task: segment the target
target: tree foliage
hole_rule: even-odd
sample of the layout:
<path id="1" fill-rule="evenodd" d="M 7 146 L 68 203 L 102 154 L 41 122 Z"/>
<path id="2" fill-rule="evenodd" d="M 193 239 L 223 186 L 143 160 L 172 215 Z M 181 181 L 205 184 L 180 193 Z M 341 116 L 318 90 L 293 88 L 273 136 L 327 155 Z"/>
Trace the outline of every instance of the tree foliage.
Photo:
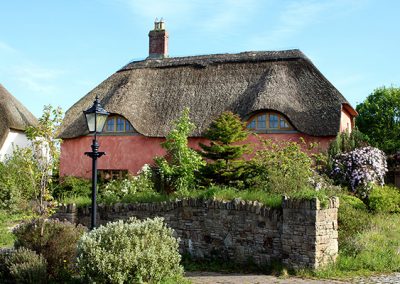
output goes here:
<path id="1" fill-rule="evenodd" d="M 370 94 L 363 103 L 357 105 L 356 109 L 360 115 L 356 118 L 356 123 L 360 130 L 362 132 L 368 136 L 371 145 L 384 151 L 385 153 L 390 154 L 400 150 L 400 88 L 392 87 L 387 88 L 384 87 L 376 89 L 372 94 Z"/>
<path id="2" fill-rule="evenodd" d="M 167 156 L 155 158 L 156 165 L 158 166 L 158 173 L 160 177 L 160 181 L 163 185 L 165 191 L 177 191 L 182 192 L 194 187 L 196 179 L 196 173 L 204 163 L 200 155 L 188 146 L 188 137 L 196 125 L 190 122 L 189 113 L 189 109 L 185 109 L 179 119 L 175 122 L 175 126 L 167 136 L 165 142 L 161 144 L 167 152 Z"/>
<path id="3" fill-rule="evenodd" d="M 248 138 L 249 133 L 246 129 L 245 124 L 241 120 L 239 116 L 230 112 L 224 112 L 215 120 L 211 124 L 204 136 L 206 138 L 210 140 L 210 144 L 206 145 L 201 143 L 199 144 L 202 150 L 199 154 L 210 161 L 204 168 L 203 173 L 204 177 L 210 181 L 219 184 L 233 185 L 231 183 L 240 179 L 241 170 L 243 163 L 240 158 L 249 150 L 249 144 L 239 144 Z"/>

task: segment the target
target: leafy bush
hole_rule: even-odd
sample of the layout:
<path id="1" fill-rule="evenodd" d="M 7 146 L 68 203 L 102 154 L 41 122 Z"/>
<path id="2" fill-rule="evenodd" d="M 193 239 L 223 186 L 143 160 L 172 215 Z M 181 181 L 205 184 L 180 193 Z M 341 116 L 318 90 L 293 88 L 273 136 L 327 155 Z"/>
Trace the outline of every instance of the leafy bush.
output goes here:
<path id="1" fill-rule="evenodd" d="M 328 155 L 332 158 L 336 157 L 337 155 L 355 150 L 356 148 L 360 148 L 368 146 L 367 137 L 363 133 L 359 131 L 357 127 L 350 133 L 347 131 L 339 132 L 334 140 L 330 144 L 328 150 Z"/>
<path id="2" fill-rule="evenodd" d="M 11 279 L 10 272 L 7 265 L 6 261 L 10 253 L 14 252 L 14 250 L 11 250 L 7 251 L 1 251 L 0 254 L 0 279 L 2 283 L 9 283 L 5 280 Z"/>
<path id="3" fill-rule="evenodd" d="M 10 280 L 15 283 L 47 283 L 47 271 L 46 273 L 47 265 L 46 260 L 42 256 L 31 250 L 24 248 L 20 248 L 6 257 L 5 262 L 6 266 L 8 270 L 8 274 L 10 279 L 3 279 L 6 280 Z"/>
<path id="4" fill-rule="evenodd" d="M 8 174 L 8 170 L 4 164 L 0 162 L 0 210 L 4 210 L 13 211 L 17 208 L 18 201 L 20 200 L 21 196 L 19 189 L 14 182 L 14 180 L 9 178 Z"/>
<path id="5" fill-rule="evenodd" d="M 3 162 L 0 162 L 0 208 L 14 211 L 20 207 L 21 207 L 22 203 L 26 202 L 36 197 L 38 190 L 37 184 L 35 180 L 36 173 L 39 171 L 33 155 L 32 149 L 28 148 L 16 148 L 11 156 L 7 156 Z"/>
<path id="6" fill-rule="evenodd" d="M 84 235 L 79 242 L 78 247 L 78 264 L 82 274 L 92 281 L 96 281 L 110 283 L 140 283 L 144 282 L 157 283 L 171 277 L 182 275 L 183 271 L 179 264 L 180 260 L 180 256 L 178 252 L 178 241 L 174 238 L 172 229 L 166 227 L 161 218 L 149 219 L 141 221 L 131 218 L 125 222 L 121 221 L 109 223 L 94 230 Z"/>
<path id="7" fill-rule="evenodd" d="M 338 212 L 338 222 L 339 228 L 338 232 L 339 238 L 339 247 L 341 251 L 345 251 L 349 255 L 356 254 L 360 249 L 359 245 L 355 240 L 355 236 L 370 227 L 370 217 L 365 204 L 357 197 L 345 194 L 341 194 L 340 197 L 340 204 Z"/>
<path id="8" fill-rule="evenodd" d="M 54 198 L 59 199 L 76 196 L 90 196 L 91 192 L 91 181 L 86 179 L 76 177 L 72 176 L 67 176 L 58 185 L 53 188 L 52 194 Z"/>
<path id="9" fill-rule="evenodd" d="M 57 220 L 52 220 L 38 219 L 28 223 L 24 223 L 15 229 L 14 233 L 16 237 L 15 246 L 16 248 L 23 247 L 28 248 L 42 255 L 47 261 L 49 274 L 55 279 L 68 279 L 75 270 L 76 246 L 79 239 L 86 229 L 82 226 L 76 226 L 68 222 L 61 222 Z"/>
<path id="10" fill-rule="evenodd" d="M 382 185 L 384 184 L 384 176 L 387 171 L 386 156 L 381 150 L 371 147 L 363 147 L 350 152 L 341 154 L 335 157 L 333 164 L 332 177 L 339 182 L 349 185 L 353 192 L 357 192 L 363 199 L 367 199 L 372 183 L 376 183 Z"/>
<path id="11" fill-rule="evenodd" d="M 270 192 L 289 195 L 293 192 L 299 191 L 310 186 L 309 183 L 312 173 L 311 169 L 312 161 L 310 157 L 304 152 L 302 150 L 299 144 L 295 142 L 280 142 L 278 143 L 271 140 L 263 140 L 263 148 L 257 151 L 255 156 L 252 161 L 252 172 L 256 174 L 250 179 L 249 183 L 256 187 L 262 188 Z"/>
<path id="12" fill-rule="evenodd" d="M 400 193 L 399 189 L 391 186 L 384 186 L 382 187 L 378 186 L 374 186 L 369 196 L 369 208 L 377 212 L 400 213 Z"/>
<path id="13" fill-rule="evenodd" d="M 194 188 L 196 184 L 196 174 L 204 163 L 204 162 L 199 154 L 188 146 L 188 137 L 196 126 L 190 122 L 189 114 L 189 110 L 185 109 L 183 112 L 181 117 L 176 121 L 173 129 L 168 134 L 164 143 L 162 143 L 163 148 L 167 151 L 167 156 L 155 158 L 155 162 L 158 167 L 155 172 L 156 174 L 157 186 L 163 191 L 169 193 L 177 191 L 183 194 L 189 190 Z"/>

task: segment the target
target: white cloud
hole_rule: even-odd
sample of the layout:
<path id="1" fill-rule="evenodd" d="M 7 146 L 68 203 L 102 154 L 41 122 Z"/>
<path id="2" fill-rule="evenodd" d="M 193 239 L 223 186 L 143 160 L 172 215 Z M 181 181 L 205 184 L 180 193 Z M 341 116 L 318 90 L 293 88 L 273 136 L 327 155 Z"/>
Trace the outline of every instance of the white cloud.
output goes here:
<path id="1" fill-rule="evenodd" d="M 25 65 L 23 66 L 18 66 L 13 68 L 13 72 L 15 79 L 32 91 L 44 94 L 49 94 L 54 93 L 57 89 L 56 85 L 54 81 L 64 72 L 60 70 L 45 68 L 39 66 L 33 65 Z"/>
<path id="2" fill-rule="evenodd" d="M 155 0 L 151 1 L 145 0 L 116 0 L 130 7 L 133 14 L 142 18 L 154 20 L 157 17 L 163 17 L 166 21 L 168 25 L 172 24 L 176 26 L 197 31 L 203 31 L 209 34 L 218 34 L 223 30 L 228 30 L 235 26 L 239 25 L 248 21 L 251 17 L 251 13 L 257 9 L 257 4 L 261 1 L 253 0 L 193 0 L 189 1 L 177 0 Z"/>
<path id="3" fill-rule="evenodd" d="M 266 43 L 271 46 L 277 46 L 281 45 L 294 34 L 301 32 L 311 25 L 316 24 L 339 11 L 348 11 L 359 6 L 359 2 L 355 1 L 336 0 L 328 1 L 305 0 L 301 1 L 292 1 L 287 4 L 280 13 L 278 18 L 277 25 L 271 29 L 252 38 L 249 42 L 249 46 L 265 46 Z"/>
<path id="4" fill-rule="evenodd" d="M 0 40 L 0 51 L 10 53 L 14 53 L 17 51 L 14 48 L 4 42 L 1 42 Z"/>
<path id="5" fill-rule="evenodd" d="M 200 23 L 200 27 L 204 29 L 209 33 L 219 33 L 223 30 L 226 31 L 233 30 L 235 26 L 237 26 L 247 22 L 250 19 L 253 12 L 257 11 L 259 2 L 252 0 L 223 0 L 219 1 L 212 1 L 207 5 L 210 12 L 210 17 L 206 19 Z"/>

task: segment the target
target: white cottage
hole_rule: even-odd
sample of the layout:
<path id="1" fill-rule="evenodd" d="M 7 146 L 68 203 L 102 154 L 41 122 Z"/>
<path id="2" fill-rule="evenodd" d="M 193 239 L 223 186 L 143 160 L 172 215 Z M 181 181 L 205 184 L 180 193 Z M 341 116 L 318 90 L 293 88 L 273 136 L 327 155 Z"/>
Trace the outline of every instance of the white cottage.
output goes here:
<path id="1" fill-rule="evenodd" d="M 12 154 L 13 150 L 16 146 L 21 147 L 26 147 L 30 145 L 30 143 L 26 136 L 25 131 L 26 127 L 37 124 L 37 118 L 25 107 L 0 84 L 0 161 L 4 160 L 5 157 Z"/>

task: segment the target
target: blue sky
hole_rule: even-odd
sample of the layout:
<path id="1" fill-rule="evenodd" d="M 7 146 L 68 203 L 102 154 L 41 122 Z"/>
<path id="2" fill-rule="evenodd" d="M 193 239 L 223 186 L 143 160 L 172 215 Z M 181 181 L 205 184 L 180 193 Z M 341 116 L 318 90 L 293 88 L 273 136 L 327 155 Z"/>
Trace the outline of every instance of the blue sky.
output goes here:
<path id="1" fill-rule="evenodd" d="M 361 102 L 378 86 L 399 86 L 400 76 L 400 1 L 348 0 L 315 1 L 309 0 L 290 1 L 278 0 L 92 0 L 0 0 L 0 82 L 6 88 L 36 115 L 40 116 L 44 104 L 60 105 L 65 111 L 93 88 L 121 67 L 132 60 L 143 59 L 148 55 L 148 34 L 156 17 L 165 19 L 169 37 L 169 56 L 177 56 L 264 50 L 280 50 L 297 48 L 303 51 L 336 88 L 347 98 L 354 107 Z"/>

